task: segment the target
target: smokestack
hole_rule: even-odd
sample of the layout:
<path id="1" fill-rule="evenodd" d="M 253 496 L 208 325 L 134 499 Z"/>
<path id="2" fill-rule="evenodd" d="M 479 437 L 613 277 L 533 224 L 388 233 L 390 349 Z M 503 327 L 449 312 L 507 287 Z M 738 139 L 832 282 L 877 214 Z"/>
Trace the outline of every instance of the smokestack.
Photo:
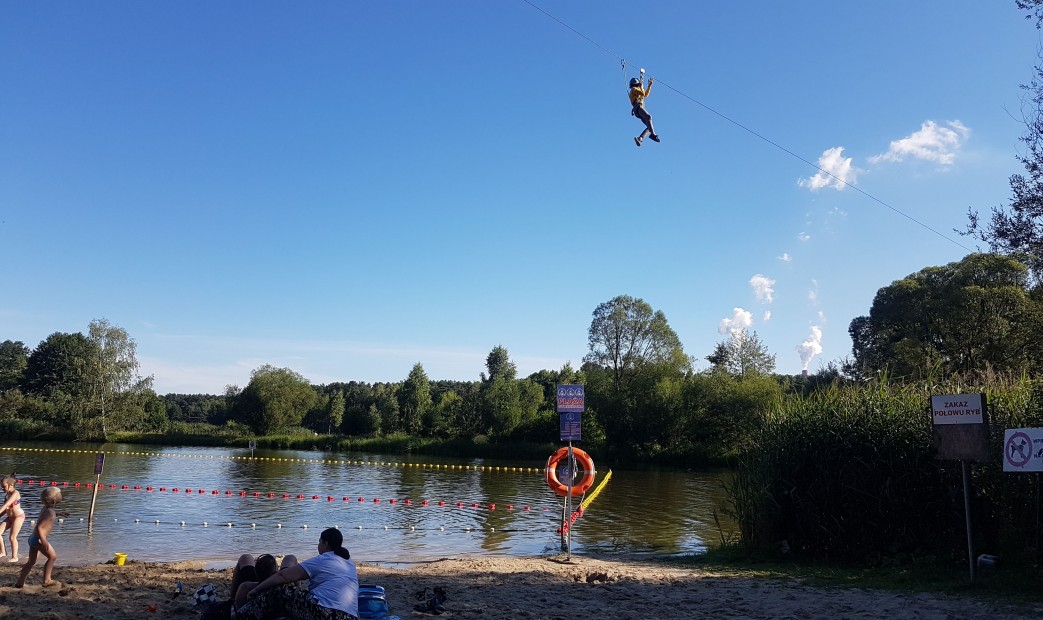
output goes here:
<path id="1" fill-rule="evenodd" d="M 804 378 L 808 378 L 809 376 L 809 372 L 806 368 L 802 370 L 802 375 Z"/>

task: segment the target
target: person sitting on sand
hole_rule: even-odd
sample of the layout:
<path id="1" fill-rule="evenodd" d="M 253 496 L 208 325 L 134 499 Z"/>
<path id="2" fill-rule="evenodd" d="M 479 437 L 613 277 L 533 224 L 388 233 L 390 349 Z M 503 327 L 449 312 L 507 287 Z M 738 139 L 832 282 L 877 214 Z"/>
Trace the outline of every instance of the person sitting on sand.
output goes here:
<path id="1" fill-rule="evenodd" d="M 231 592 L 234 603 L 237 607 L 245 604 L 248 600 L 248 593 L 257 585 L 280 570 L 284 570 L 298 564 L 296 556 L 292 555 L 285 556 L 280 565 L 275 557 L 269 554 L 264 554 L 255 558 L 249 554 L 244 554 L 239 559 L 236 566 L 233 570 L 233 575 Z"/>
<path id="2" fill-rule="evenodd" d="M 29 574 L 36 562 L 39 554 L 43 554 L 47 559 L 44 568 L 44 574 L 43 587 L 57 586 L 59 582 L 52 580 L 52 571 L 57 559 L 57 553 L 47 538 L 54 526 L 56 516 L 69 516 L 68 512 L 57 512 L 54 507 L 63 499 L 60 489 L 52 486 L 45 489 L 41 493 L 41 500 L 44 505 L 37 520 L 33 534 L 28 537 L 29 552 L 27 562 L 22 568 L 16 584 L 16 588 L 22 588 Z"/>
<path id="3" fill-rule="evenodd" d="M 235 610 L 235 619 L 258 619 L 285 616 L 297 619 L 358 620 L 358 579 L 357 570 L 348 550 L 343 547 L 343 535 L 337 528 L 329 528 L 321 532 L 317 548 L 319 555 L 276 573 L 251 589 L 248 594 L 248 602 Z M 289 585 L 306 579 L 310 580 L 308 591 Z"/>
<path id="4" fill-rule="evenodd" d="M 21 500 L 20 492 L 15 489 L 16 479 L 12 476 L 5 476 L 0 483 L 6 496 L 5 501 L 0 507 L 0 514 L 4 517 L 0 524 L 0 559 L 8 554 L 2 539 L 4 531 L 8 532 L 10 544 L 10 558 L 7 562 L 17 562 L 19 558 L 19 547 L 17 537 L 25 519 L 25 513 L 20 504 Z"/>

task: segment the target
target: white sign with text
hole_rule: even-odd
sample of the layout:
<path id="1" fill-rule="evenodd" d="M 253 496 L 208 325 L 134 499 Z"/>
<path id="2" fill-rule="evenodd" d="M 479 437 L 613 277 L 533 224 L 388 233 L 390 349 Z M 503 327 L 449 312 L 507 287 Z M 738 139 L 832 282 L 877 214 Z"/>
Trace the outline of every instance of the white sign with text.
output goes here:
<path id="1" fill-rule="evenodd" d="M 931 397 L 933 424 L 938 425 L 961 424 L 984 424 L 981 394 L 960 394 L 958 395 L 936 395 Z"/>

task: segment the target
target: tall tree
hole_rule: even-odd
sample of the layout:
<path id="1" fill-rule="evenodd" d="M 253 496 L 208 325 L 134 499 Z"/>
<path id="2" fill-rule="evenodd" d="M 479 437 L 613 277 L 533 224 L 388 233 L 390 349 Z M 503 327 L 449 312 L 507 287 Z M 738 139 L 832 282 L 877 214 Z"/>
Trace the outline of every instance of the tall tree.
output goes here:
<path id="1" fill-rule="evenodd" d="M 343 421 L 346 407 L 344 393 L 340 390 L 336 390 L 330 398 L 326 412 L 327 434 L 332 434 L 335 430 L 339 432 L 340 427 Z"/>
<path id="2" fill-rule="evenodd" d="M 516 366 L 510 359 L 507 349 L 500 344 L 491 350 L 486 360 L 487 374 L 482 372 L 479 402 L 482 431 L 498 436 L 508 435 L 521 421 L 522 413 L 520 387 L 516 378 L 517 373 Z"/>
<path id="3" fill-rule="evenodd" d="M 482 374 L 482 382 L 491 381 L 499 377 L 503 377 L 510 380 L 515 380 L 517 373 L 516 365 L 509 358 L 508 350 L 500 344 L 491 350 L 486 360 L 486 364 L 488 375 Z"/>
<path id="4" fill-rule="evenodd" d="M 715 370 L 724 371 L 736 376 L 741 377 L 751 374 L 770 374 L 774 372 L 776 363 L 775 355 L 769 353 L 766 347 L 755 332 L 743 329 L 732 334 L 728 339 L 717 344 L 713 353 L 705 358 L 713 364 Z"/>
<path id="5" fill-rule="evenodd" d="M 318 397 L 316 392 L 305 378 L 288 368 L 276 368 L 270 365 L 265 365 L 251 372 L 251 380 L 236 399 L 237 418 L 250 424 L 258 435 L 267 435 L 277 430 L 299 425 L 304 416 L 314 405 Z"/>
<path id="6" fill-rule="evenodd" d="M 422 364 L 418 362 L 412 368 L 407 378 L 397 393 L 399 408 L 405 431 L 411 435 L 419 436 L 423 428 L 423 421 L 427 410 L 431 407 L 432 399 L 429 379 L 423 368 Z"/>
<path id="7" fill-rule="evenodd" d="M 926 268 L 878 290 L 868 316 L 856 317 L 850 324 L 854 360 L 845 370 L 854 376 L 867 377 L 887 369 L 892 376 L 921 378 L 933 372 L 964 374 L 987 369 L 1017 372 L 1043 370 L 1043 357 L 1037 345 L 1043 334 L 1043 301 L 1028 288 L 1028 266 L 1014 259 L 993 254 L 971 254 L 960 261 L 941 267 Z"/>
<path id="8" fill-rule="evenodd" d="M 654 311 L 646 301 L 622 295 L 602 304 L 595 309 L 588 333 L 588 345 L 589 351 L 584 360 L 611 371 L 617 390 L 626 382 L 627 374 L 645 363 L 664 363 L 686 368 L 690 365 L 677 335 L 669 325 L 663 311 Z"/>
<path id="9" fill-rule="evenodd" d="M 93 353 L 94 343 L 81 333 L 65 333 L 55 332 L 49 336 L 36 347 L 28 357 L 23 384 L 26 392 L 34 395 L 48 397 L 58 393 L 77 395 L 83 391 L 84 385 L 82 372 L 85 359 L 89 358 Z"/>
<path id="10" fill-rule="evenodd" d="M 23 379 L 24 373 L 28 364 L 28 358 L 30 351 L 21 341 L 6 340 L 0 343 L 0 394 L 19 386 Z"/>
<path id="11" fill-rule="evenodd" d="M 112 325 L 107 319 L 95 319 L 89 324 L 88 339 L 93 345 L 90 356 L 82 360 L 84 380 L 87 386 L 86 398 L 81 416 L 77 420 L 77 437 L 83 439 L 97 437 L 108 440 L 109 431 L 133 426 L 140 423 L 145 414 L 143 406 L 146 401 L 143 391 L 151 389 L 151 376 L 143 379 L 138 375 L 139 364 L 136 358 L 136 344 L 125 329 Z"/>
<path id="12" fill-rule="evenodd" d="M 593 411 L 611 449 L 618 453 L 638 452 L 649 455 L 662 448 L 664 433 L 668 433 L 679 410 L 675 398 L 669 395 L 679 393 L 672 386 L 691 370 L 691 365 L 677 335 L 669 325 L 663 312 L 654 310 L 644 300 L 626 296 L 619 296 L 596 307 L 588 334 L 589 349 L 583 369 L 587 382 L 586 398 L 589 409 Z"/>

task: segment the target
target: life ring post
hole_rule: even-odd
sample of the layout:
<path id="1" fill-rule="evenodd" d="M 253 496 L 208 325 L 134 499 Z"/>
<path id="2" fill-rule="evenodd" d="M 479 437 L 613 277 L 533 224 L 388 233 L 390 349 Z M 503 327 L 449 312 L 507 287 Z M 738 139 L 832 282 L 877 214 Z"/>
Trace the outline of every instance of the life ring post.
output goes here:
<path id="1" fill-rule="evenodd" d="M 596 474 L 593 460 L 586 452 L 573 446 L 570 440 L 567 446 L 560 448 L 548 459 L 545 471 L 545 475 L 548 486 L 558 495 L 564 496 L 561 529 L 561 551 L 568 554 L 568 559 L 571 559 L 571 550 L 572 498 L 583 496 L 592 485 Z"/>

